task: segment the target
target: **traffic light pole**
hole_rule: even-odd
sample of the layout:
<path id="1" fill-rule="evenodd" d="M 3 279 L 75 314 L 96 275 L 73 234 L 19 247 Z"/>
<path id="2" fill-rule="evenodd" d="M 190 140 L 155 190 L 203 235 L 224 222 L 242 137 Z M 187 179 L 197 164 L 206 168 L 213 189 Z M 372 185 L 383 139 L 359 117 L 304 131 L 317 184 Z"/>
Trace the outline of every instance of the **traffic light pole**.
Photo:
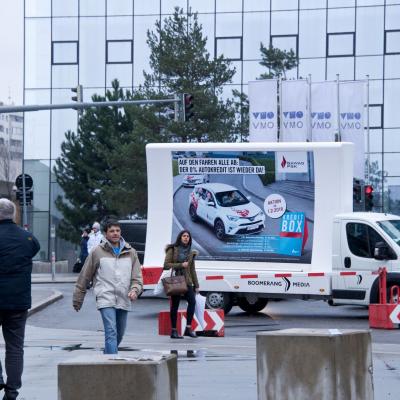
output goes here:
<path id="1" fill-rule="evenodd" d="M 27 213 L 26 194 L 26 189 L 25 174 L 23 170 L 22 179 L 22 193 L 23 203 L 22 207 L 23 211 L 23 228 L 26 229 L 27 229 L 28 225 L 27 218 Z"/>
<path id="2" fill-rule="evenodd" d="M 90 108 L 107 107 L 122 107 L 130 105 L 138 105 L 159 104 L 178 103 L 182 100 L 178 98 L 167 98 L 169 99 L 147 100 L 117 101 L 91 102 L 74 103 L 58 104 L 36 105 L 14 106 L 0 106 L 0 113 L 27 112 L 47 110 L 66 109 L 76 109 L 78 110 Z"/>

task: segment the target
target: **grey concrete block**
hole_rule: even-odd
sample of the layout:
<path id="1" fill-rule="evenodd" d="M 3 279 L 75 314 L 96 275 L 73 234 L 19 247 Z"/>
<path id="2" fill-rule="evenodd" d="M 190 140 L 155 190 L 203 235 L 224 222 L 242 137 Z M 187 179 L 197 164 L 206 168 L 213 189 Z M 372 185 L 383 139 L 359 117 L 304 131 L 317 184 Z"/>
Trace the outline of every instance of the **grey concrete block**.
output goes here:
<path id="1" fill-rule="evenodd" d="M 39 261 L 33 261 L 33 264 L 32 273 L 51 273 L 51 262 Z M 70 269 L 67 260 L 59 260 L 61 261 L 56 261 L 56 273 L 65 273 L 72 272 L 72 266 Z"/>
<path id="2" fill-rule="evenodd" d="M 289 329 L 278 331 L 257 333 L 257 372 L 258 400 L 373 400 L 373 388 L 371 339 L 369 331 L 353 330 L 322 329 Z"/>
<path id="3" fill-rule="evenodd" d="M 129 357 L 105 355 L 81 356 L 59 364 L 58 369 L 58 400 L 75 400 L 79 399 L 92 400 L 109 400 L 113 399 L 124 400 L 177 400 L 177 359 L 175 355 L 162 356 L 158 354 L 148 353 L 137 353 Z"/>

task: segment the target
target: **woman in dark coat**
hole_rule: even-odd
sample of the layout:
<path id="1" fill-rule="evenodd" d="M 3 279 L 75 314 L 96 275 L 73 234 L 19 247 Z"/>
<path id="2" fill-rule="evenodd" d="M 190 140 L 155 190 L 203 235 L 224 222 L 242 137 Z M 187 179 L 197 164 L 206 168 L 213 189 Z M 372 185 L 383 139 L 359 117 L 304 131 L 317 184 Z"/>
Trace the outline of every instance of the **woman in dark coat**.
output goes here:
<path id="1" fill-rule="evenodd" d="M 169 244 L 166 248 L 166 253 L 164 265 L 164 270 L 174 269 L 175 275 L 184 275 L 188 286 L 188 290 L 186 294 L 182 296 L 188 302 L 187 311 L 187 326 L 184 335 L 195 338 L 197 336 L 191 327 L 195 309 L 195 294 L 199 292 L 199 286 L 195 266 L 195 257 L 198 252 L 191 249 L 192 239 L 190 232 L 186 230 L 182 230 L 177 237 L 175 243 Z M 171 338 L 176 339 L 183 339 L 183 337 L 178 335 L 177 329 L 177 314 L 181 297 L 179 296 L 171 296 L 171 305 L 170 314 L 172 331 L 171 332 Z"/>

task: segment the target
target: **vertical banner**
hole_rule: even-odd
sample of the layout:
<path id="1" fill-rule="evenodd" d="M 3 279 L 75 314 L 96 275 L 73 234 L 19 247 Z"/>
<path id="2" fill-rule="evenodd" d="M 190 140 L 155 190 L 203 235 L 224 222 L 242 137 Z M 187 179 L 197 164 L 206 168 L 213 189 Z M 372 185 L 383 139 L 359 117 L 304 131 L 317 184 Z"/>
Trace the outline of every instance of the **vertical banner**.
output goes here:
<path id="1" fill-rule="evenodd" d="M 250 124 L 249 131 L 249 142 L 277 142 L 277 79 L 250 81 L 248 90 L 249 94 L 249 120 Z"/>
<path id="2" fill-rule="evenodd" d="M 312 141 L 335 141 L 335 133 L 338 133 L 337 114 L 338 113 L 337 106 L 337 83 L 335 82 L 325 81 L 327 82 L 320 82 L 312 83 L 311 90 L 311 119 Z"/>
<path id="3" fill-rule="evenodd" d="M 340 103 L 340 124 L 341 140 L 354 143 L 354 164 L 353 169 L 354 177 L 364 179 L 365 177 L 365 162 L 364 117 L 366 98 L 366 81 L 350 81 L 348 82 L 340 82 L 340 95 L 339 99 Z"/>
<path id="4" fill-rule="evenodd" d="M 306 80 L 285 80 L 281 82 L 282 87 L 281 90 L 281 105 L 282 109 L 281 114 L 281 133 L 280 140 L 286 142 L 293 142 L 298 141 L 305 142 L 308 138 L 308 118 L 309 88 Z"/>

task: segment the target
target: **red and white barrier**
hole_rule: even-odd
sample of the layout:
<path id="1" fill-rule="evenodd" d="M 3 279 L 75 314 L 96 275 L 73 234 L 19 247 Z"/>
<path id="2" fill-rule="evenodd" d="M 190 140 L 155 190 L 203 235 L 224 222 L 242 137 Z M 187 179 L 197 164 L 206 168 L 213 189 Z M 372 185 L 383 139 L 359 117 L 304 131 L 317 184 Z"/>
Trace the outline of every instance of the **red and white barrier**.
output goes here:
<path id="1" fill-rule="evenodd" d="M 203 330 L 200 324 L 195 315 L 192 322 L 192 329 L 196 332 L 213 332 L 215 336 L 222 337 L 224 336 L 224 312 L 222 309 L 212 310 L 208 309 L 204 311 L 204 320 L 206 324 Z M 159 314 L 159 335 L 170 335 L 171 331 L 170 315 L 170 311 L 161 311 Z M 180 335 L 183 335 L 185 329 L 187 324 L 186 314 L 186 310 L 178 310 L 177 326 L 177 330 Z"/>

